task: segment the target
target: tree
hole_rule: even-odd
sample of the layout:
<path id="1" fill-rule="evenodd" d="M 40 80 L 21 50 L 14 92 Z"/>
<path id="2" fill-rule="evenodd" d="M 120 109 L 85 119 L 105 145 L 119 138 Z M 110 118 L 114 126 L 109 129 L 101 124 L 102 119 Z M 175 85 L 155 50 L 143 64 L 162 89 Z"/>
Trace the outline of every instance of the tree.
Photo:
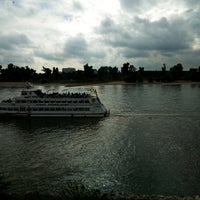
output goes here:
<path id="1" fill-rule="evenodd" d="M 109 79 L 109 70 L 107 66 L 101 66 L 98 71 L 98 79 L 101 81 L 108 81 Z"/>
<path id="2" fill-rule="evenodd" d="M 182 63 L 181 65 L 180 63 L 176 65 L 171 68 L 170 67 L 170 71 L 174 80 L 180 79 L 182 75 L 183 70 Z"/>
<path id="3" fill-rule="evenodd" d="M 137 71 L 136 67 L 133 66 L 135 65 L 130 65 L 129 70 L 129 71 L 133 72 Z"/>
<path id="4" fill-rule="evenodd" d="M 166 72 L 166 64 L 164 64 L 163 63 L 162 72 Z"/>
<path id="5" fill-rule="evenodd" d="M 54 80 L 58 80 L 59 78 L 59 72 L 58 68 L 54 67 L 53 68 L 52 77 Z"/>
<path id="6" fill-rule="evenodd" d="M 42 76 L 42 80 L 41 80 L 43 83 L 51 81 L 52 77 L 51 75 L 52 71 L 52 70 L 43 66 L 42 72 L 43 70 L 44 74 Z"/>
<path id="7" fill-rule="evenodd" d="M 88 81 L 90 81 L 94 79 L 94 73 L 93 66 L 88 66 L 90 65 L 86 64 L 84 66 L 84 71 L 85 79 Z"/>
<path id="8" fill-rule="evenodd" d="M 42 70 L 46 76 L 49 76 L 47 77 L 51 76 L 51 74 L 52 70 L 43 66 L 43 69 Z"/>
<path id="9" fill-rule="evenodd" d="M 128 75 L 129 67 L 129 63 L 124 63 L 122 69 L 121 67 L 121 72 L 123 76 L 124 76 Z"/>

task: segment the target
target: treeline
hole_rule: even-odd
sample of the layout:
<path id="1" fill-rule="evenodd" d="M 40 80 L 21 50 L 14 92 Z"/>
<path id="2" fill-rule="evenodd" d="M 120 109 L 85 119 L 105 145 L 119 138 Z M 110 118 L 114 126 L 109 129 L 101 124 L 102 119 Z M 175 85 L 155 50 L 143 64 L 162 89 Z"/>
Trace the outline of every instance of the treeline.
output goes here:
<path id="1" fill-rule="evenodd" d="M 167 71 L 166 66 L 164 63 L 160 70 L 156 71 L 147 71 L 142 67 L 136 68 L 135 66 L 128 63 L 124 63 L 120 70 L 116 67 L 106 66 L 102 66 L 97 70 L 87 64 L 83 65 L 83 70 L 72 70 L 66 73 L 59 71 L 57 67 L 53 67 L 53 69 L 48 68 L 43 66 L 42 73 L 38 73 L 33 69 L 28 66 L 22 67 L 17 66 L 11 63 L 12 64 L 8 64 L 6 68 L 3 68 L 0 64 L 0 81 L 3 82 L 23 81 L 38 82 L 44 83 L 53 82 L 100 82 L 117 81 L 136 82 L 140 83 L 144 81 L 153 82 L 171 82 L 179 80 L 192 81 L 200 81 L 200 67 L 196 68 L 190 68 L 189 70 L 185 71 L 180 63 L 172 67 Z"/>

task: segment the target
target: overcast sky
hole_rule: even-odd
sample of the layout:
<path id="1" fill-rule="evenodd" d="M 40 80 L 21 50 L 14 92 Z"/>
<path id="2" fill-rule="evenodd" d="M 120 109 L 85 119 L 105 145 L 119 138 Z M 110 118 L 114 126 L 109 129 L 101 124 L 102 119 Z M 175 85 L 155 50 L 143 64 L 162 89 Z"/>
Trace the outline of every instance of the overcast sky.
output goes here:
<path id="1" fill-rule="evenodd" d="M 83 69 L 83 65 L 87 63 L 97 69 L 101 66 L 117 66 L 119 69 L 126 61 L 132 64 L 137 68 L 141 66 L 146 70 L 151 69 L 161 69 L 164 62 L 168 69 L 178 63 L 182 63 L 184 69 L 200 66 L 200 0 L 0 0 L 0 64 L 6 66 L 10 63 L 20 66 L 27 66 L 39 70 L 43 66 L 52 68 L 53 67 L 75 67 L 78 69 Z"/>

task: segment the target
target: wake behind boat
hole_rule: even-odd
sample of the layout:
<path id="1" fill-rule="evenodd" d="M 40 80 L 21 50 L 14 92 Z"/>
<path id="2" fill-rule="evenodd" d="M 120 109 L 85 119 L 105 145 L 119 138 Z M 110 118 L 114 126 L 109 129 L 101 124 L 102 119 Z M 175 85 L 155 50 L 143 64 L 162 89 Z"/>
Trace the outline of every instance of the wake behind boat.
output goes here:
<path id="1" fill-rule="evenodd" d="M 0 116 L 7 117 L 5 116 L 12 117 L 104 117 L 109 116 L 109 111 L 101 102 L 99 98 L 95 89 L 93 89 L 89 92 L 75 92 L 77 93 L 69 92 L 65 92 L 61 93 L 55 92 L 47 93 L 49 92 L 42 92 L 42 90 L 37 89 L 33 90 L 21 90 L 21 96 L 16 97 L 7 100 L 3 100 L 0 104 Z"/>

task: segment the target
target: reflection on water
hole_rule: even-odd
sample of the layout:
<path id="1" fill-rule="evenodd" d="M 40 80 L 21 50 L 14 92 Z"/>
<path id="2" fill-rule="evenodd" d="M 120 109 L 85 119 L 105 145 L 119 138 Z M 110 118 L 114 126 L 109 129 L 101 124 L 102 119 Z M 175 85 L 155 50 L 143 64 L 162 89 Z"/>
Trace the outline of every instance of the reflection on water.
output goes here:
<path id="1" fill-rule="evenodd" d="M 0 133 L 1 147 L 0 159 L 1 163 L 1 171 L 5 173 L 9 177 L 8 180 L 11 184 L 11 189 L 19 193 L 23 191 L 26 192 L 30 190 L 44 192 L 50 188 L 48 187 L 59 182 L 64 184 L 65 180 L 69 180 L 71 175 L 73 177 L 78 177 L 79 170 L 80 170 L 76 160 L 77 156 L 79 157 L 83 150 L 83 146 L 90 142 L 96 133 L 91 130 L 98 129 L 99 123 L 103 123 L 103 119 L 87 118 L 52 119 L 52 118 L 41 119 L 37 118 L 35 119 L 1 119 L 0 126 L 4 128 L 4 132 Z M 62 187 L 62 184 L 58 185 Z"/>
<path id="2" fill-rule="evenodd" d="M 200 143 L 200 106 L 199 102 L 200 96 L 199 87 L 195 87 L 188 85 L 175 86 L 159 85 L 133 85 L 123 86 L 120 85 L 116 86 L 95 86 L 102 101 L 111 111 L 110 117 L 106 118 L 80 118 L 42 119 L 38 118 L 34 119 L 0 119 L 0 171 L 11 184 L 9 187 L 9 192 L 21 193 L 36 191 L 43 193 L 55 191 L 59 191 L 65 188 L 66 184 L 69 180 L 74 180 L 92 188 L 97 188 L 105 192 L 110 191 L 128 193 L 143 194 L 190 195 L 199 194 L 200 176 L 200 159 L 199 155 Z M 59 91 L 64 87 L 58 87 Z M 7 94 L 5 90 L 0 92 Z M 18 92 L 12 89 L 13 93 Z"/>
<path id="3" fill-rule="evenodd" d="M 37 130 L 39 130 L 45 128 L 50 128 L 54 129 L 59 128 L 71 129 L 80 128 L 80 129 L 84 127 L 97 126 L 95 125 L 99 123 L 97 122 L 104 120 L 104 118 L 5 118 L 0 120 L 0 124 L 2 124 L 11 127 L 15 127 L 15 128 L 30 132 Z"/>

